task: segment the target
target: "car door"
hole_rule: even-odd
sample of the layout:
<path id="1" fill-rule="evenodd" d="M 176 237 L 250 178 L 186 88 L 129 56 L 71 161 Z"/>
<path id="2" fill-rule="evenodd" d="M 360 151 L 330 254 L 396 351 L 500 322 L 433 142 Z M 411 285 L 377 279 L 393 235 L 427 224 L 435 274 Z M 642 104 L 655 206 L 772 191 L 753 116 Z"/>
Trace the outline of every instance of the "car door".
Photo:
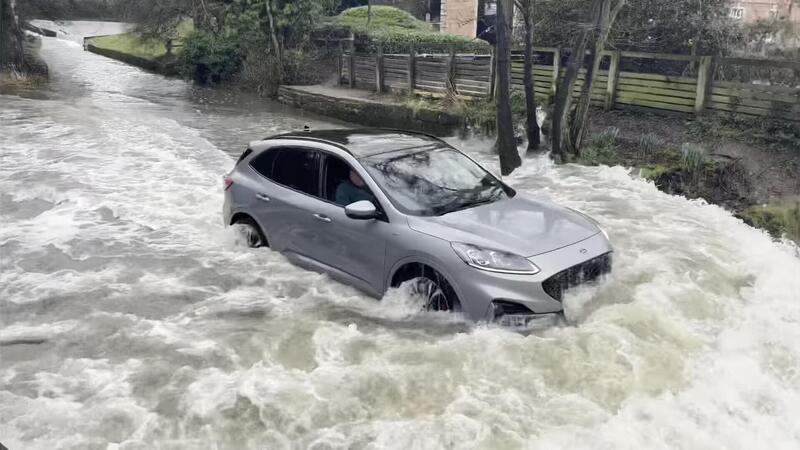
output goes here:
<path id="1" fill-rule="evenodd" d="M 319 187 L 318 152 L 313 149 L 298 147 L 281 147 L 267 150 L 251 162 L 251 167 L 263 177 L 254 191 L 253 211 L 257 219 L 263 226 L 271 247 L 290 256 L 295 255 L 314 258 L 315 250 L 313 231 L 314 219 L 312 215 L 315 204 L 319 202 Z"/>
<path id="2" fill-rule="evenodd" d="M 349 173 L 351 166 L 339 157 L 323 152 L 319 155 L 322 180 L 321 187 L 322 197 L 314 208 L 313 240 L 320 250 L 318 259 L 325 264 L 343 272 L 364 289 L 378 295 L 383 292 L 385 253 L 389 223 L 383 218 L 368 220 L 355 220 L 346 216 L 344 205 L 336 202 L 336 187 Z"/>

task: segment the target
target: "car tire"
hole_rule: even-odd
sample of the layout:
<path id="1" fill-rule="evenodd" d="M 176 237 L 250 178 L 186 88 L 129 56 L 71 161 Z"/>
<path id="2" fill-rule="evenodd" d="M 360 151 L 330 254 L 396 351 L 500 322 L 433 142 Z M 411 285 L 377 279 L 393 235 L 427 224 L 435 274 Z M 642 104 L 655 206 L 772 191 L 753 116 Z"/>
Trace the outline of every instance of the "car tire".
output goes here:
<path id="1" fill-rule="evenodd" d="M 258 224 L 251 217 L 243 217 L 238 219 L 232 224 L 249 248 L 270 247 L 267 240 Z"/>
<path id="2" fill-rule="evenodd" d="M 424 265 L 421 270 L 421 274 L 412 278 L 407 281 L 411 296 L 419 297 L 422 311 L 440 311 L 457 312 L 461 311 L 461 305 L 457 295 L 449 282 L 438 272 Z"/>

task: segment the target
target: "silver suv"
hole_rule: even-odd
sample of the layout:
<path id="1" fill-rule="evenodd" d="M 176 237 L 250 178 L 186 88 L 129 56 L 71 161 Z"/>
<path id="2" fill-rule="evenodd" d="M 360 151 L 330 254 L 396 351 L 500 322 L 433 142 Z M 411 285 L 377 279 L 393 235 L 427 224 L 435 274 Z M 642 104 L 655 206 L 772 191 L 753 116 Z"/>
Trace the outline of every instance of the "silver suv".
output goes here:
<path id="1" fill-rule="evenodd" d="M 392 130 L 369 129 L 365 130 L 322 130 L 284 134 L 251 143 L 225 178 L 224 221 L 241 229 L 251 247 L 267 246 L 286 255 L 294 263 L 324 273 L 380 299 L 387 289 L 408 282 L 411 294 L 419 298 L 421 308 L 440 311 L 462 311 L 469 319 L 524 327 L 533 323 L 550 322 L 563 312 L 563 290 L 598 278 L 611 270 L 611 248 L 607 236 L 594 220 L 582 213 L 552 204 L 524 198 L 469 157 L 439 139 L 422 134 Z"/>

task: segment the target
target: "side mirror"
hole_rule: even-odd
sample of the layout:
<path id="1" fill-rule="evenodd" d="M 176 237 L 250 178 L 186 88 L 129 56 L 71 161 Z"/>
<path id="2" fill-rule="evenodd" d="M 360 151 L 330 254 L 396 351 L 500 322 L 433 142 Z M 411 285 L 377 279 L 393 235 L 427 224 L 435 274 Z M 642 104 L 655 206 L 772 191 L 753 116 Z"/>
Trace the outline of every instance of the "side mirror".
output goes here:
<path id="1" fill-rule="evenodd" d="M 378 213 L 374 204 L 368 200 L 362 200 L 347 205 L 345 208 L 345 213 L 347 217 L 357 220 L 367 220 L 376 218 Z"/>

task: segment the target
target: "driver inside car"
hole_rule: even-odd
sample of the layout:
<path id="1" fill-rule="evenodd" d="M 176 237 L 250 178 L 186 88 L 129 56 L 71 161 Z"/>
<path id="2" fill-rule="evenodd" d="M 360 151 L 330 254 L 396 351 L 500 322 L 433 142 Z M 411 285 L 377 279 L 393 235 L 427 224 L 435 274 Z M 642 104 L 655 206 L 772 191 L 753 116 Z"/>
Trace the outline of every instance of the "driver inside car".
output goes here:
<path id="1" fill-rule="evenodd" d="M 349 172 L 349 179 L 343 179 L 336 188 L 335 199 L 336 203 L 345 206 L 358 201 L 364 200 L 368 200 L 374 203 L 373 197 L 369 192 L 364 181 L 352 168 Z"/>

